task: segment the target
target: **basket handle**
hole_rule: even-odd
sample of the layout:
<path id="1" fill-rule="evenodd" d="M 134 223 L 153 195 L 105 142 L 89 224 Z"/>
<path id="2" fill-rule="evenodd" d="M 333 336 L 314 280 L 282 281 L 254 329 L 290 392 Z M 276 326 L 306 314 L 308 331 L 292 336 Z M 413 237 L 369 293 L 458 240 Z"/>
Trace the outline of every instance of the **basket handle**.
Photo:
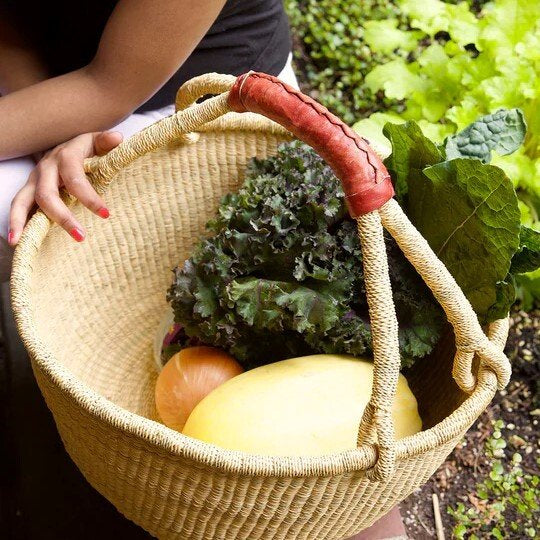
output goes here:
<path id="1" fill-rule="evenodd" d="M 361 137 L 320 104 L 274 77 L 261 73 L 250 72 L 239 77 L 230 91 L 228 101 L 230 108 L 236 112 L 252 112 L 261 114 L 275 121 L 299 138 L 314 148 L 332 168 L 342 183 L 349 210 L 353 218 L 378 209 L 395 194 L 390 176 L 378 155 L 370 147 L 368 141 Z"/>
<path id="2" fill-rule="evenodd" d="M 277 122 L 316 150 L 331 167 L 336 175 L 341 180 L 350 214 L 357 220 L 359 237 L 362 247 L 365 284 L 371 324 L 374 364 L 372 395 L 359 425 L 358 445 L 368 442 L 375 443 L 378 449 L 378 458 L 374 468 L 367 474 L 376 479 L 386 478 L 393 473 L 396 457 L 394 427 L 391 411 L 395 396 L 401 363 L 399 350 L 398 325 L 393 302 L 382 224 L 378 209 L 393 197 L 394 192 L 390 176 L 378 155 L 370 147 L 368 141 L 358 135 L 323 106 L 276 78 L 265 74 L 250 72 L 238 78 L 229 93 L 228 102 L 231 109 L 236 112 L 252 112 L 261 114 Z"/>

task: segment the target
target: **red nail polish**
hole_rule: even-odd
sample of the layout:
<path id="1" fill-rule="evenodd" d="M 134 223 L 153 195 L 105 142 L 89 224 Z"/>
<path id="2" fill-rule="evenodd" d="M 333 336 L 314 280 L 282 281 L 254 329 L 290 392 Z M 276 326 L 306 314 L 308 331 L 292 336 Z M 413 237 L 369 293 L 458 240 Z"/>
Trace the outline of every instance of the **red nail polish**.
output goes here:
<path id="1" fill-rule="evenodd" d="M 10 229 L 8 233 L 8 243 L 11 244 L 13 243 L 15 237 L 14 232 Z"/>
<path id="2" fill-rule="evenodd" d="M 84 233 L 79 228 L 73 227 L 69 232 L 69 233 L 72 237 L 72 238 L 78 242 L 82 242 L 84 239 Z"/>
<path id="3" fill-rule="evenodd" d="M 110 216 L 109 210 L 105 207 L 101 207 L 97 212 L 97 213 L 101 218 L 106 219 Z"/>

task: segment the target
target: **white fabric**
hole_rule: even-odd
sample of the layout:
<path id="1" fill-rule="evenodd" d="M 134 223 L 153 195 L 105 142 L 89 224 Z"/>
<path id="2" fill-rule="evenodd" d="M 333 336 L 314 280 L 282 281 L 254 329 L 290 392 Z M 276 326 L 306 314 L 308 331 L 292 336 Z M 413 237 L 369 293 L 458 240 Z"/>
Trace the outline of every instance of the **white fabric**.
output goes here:
<path id="1" fill-rule="evenodd" d="M 29 156 L 15 159 L 0 161 L 0 281 L 3 281 L 9 277 L 9 271 L 11 263 L 12 250 L 8 245 L 6 240 L 9 227 L 9 216 L 11 201 L 19 190 L 23 187 L 35 165 L 34 160 Z M 159 120 L 174 113 L 174 104 L 160 109 L 139 113 L 134 113 L 111 130 L 118 131 L 126 138 Z M 290 54 L 284 68 L 278 77 L 291 86 L 298 88 L 298 83 L 292 67 L 292 54 Z"/>

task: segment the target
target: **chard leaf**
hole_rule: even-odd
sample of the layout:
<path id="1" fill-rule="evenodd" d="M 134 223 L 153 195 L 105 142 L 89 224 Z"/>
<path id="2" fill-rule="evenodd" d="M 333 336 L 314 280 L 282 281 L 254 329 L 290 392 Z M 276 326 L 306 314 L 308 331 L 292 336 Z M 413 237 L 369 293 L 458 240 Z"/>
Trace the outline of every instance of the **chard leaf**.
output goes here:
<path id="1" fill-rule="evenodd" d="M 460 132 L 448 138 L 446 142 L 446 153 L 447 159 L 452 159 L 462 157 L 476 158 L 485 163 L 489 163 L 491 159 L 491 150 L 495 151 L 501 155 L 511 154 L 521 146 L 525 137 L 527 126 L 521 109 L 501 109 L 494 113 L 483 116 Z"/>
<path id="2" fill-rule="evenodd" d="M 436 164 L 444 160 L 444 156 L 434 143 L 424 136 L 419 126 L 414 121 L 399 125 L 388 122 L 383 129 L 383 133 L 390 141 L 392 145 L 392 153 L 384 162 L 393 179 L 397 199 L 402 203 L 409 189 L 409 182 L 415 178 L 422 176 L 422 170 L 427 166 Z"/>
<path id="3" fill-rule="evenodd" d="M 496 284 L 496 299 L 493 305 L 489 308 L 487 316 L 487 321 L 494 321 L 508 316 L 509 307 L 513 304 L 516 298 L 516 286 L 514 277 L 509 273 L 505 279 L 506 280 L 501 281 Z"/>
<path id="4" fill-rule="evenodd" d="M 539 268 L 540 268 L 540 232 L 529 228 L 525 226 L 522 226 L 520 232 L 520 241 L 519 250 L 517 251 L 512 259 L 511 270 L 512 273 L 517 274 L 532 272 Z"/>
<path id="5" fill-rule="evenodd" d="M 409 177 L 408 214 L 412 221 L 453 276 L 471 303 L 481 322 L 489 322 L 502 312 L 507 312 L 512 302 L 508 287 L 500 285 L 507 277 L 510 267 L 510 260 L 519 247 L 520 217 L 516 195 L 511 183 L 500 168 L 469 159 L 456 159 L 427 167 L 422 174 Z"/>

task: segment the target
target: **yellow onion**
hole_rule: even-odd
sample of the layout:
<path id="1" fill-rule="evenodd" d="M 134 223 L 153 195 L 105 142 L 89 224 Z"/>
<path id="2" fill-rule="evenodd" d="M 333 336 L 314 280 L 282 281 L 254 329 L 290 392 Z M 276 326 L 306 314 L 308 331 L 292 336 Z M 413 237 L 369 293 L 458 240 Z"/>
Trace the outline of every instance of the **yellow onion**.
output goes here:
<path id="1" fill-rule="evenodd" d="M 233 357 L 219 349 L 206 346 L 196 346 L 183 349 L 170 358 L 158 376 L 155 389 L 155 398 L 157 411 L 164 424 L 173 429 L 181 431 L 195 406 L 210 392 L 231 378 L 242 373 L 243 369 Z"/>

